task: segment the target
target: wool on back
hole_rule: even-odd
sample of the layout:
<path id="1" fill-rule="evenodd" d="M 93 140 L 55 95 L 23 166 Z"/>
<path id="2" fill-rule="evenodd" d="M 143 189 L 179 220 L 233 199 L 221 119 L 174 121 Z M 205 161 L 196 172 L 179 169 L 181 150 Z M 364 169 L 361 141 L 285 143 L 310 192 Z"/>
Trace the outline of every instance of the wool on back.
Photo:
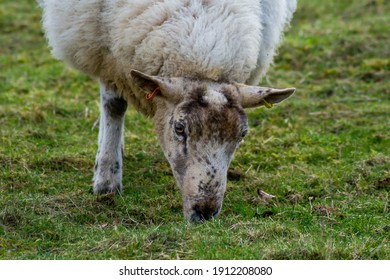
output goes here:
<path id="1" fill-rule="evenodd" d="M 99 79 L 108 84 L 113 83 L 125 97 L 131 101 L 133 93 L 131 87 L 130 70 L 135 69 L 151 75 L 158 75 L 168 77 L 187 77 L 208 80 L 257 84 L 271 62 L 282 35 L 283 30 L 290 20 L 296 6 L 296 0 L 243 0 L 239 1 L 219 0 L 69 0 L 65 1 L 51 0 L 44 0 L 44 27 L 54 56 L 66 62 L 73 67 Z M 143 104 L 134 104 L 138 107 L 143 107 Z"/>

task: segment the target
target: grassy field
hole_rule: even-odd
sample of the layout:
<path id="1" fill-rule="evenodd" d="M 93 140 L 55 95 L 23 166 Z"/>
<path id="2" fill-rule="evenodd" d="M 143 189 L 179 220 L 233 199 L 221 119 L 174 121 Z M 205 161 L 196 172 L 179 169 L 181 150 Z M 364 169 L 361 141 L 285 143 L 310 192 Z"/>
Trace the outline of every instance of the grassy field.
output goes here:
<path id="1" fill-rule="evenodd" d="M 264 83 L 275 87 L 296 86 L 298 90 L 295 96 L 276 108 L 249 110 L 250 133 L 237 152 L 233 162 L 222 212 L 217 220 L 200 224 L 189 224 L 182 216 L 181 196 L 154 135 L 152 122 L 131 109 L 127 113 L 125 137 L 124 192 L 118 197 L 93 195 L 91 178 L 97 144 L 98 96 L 97 83 L 52 58 L 40 28 L 40 10 L 32 0 L 2 0 L 0 4 L 0 259 L 390 259 L 390 34 L 390 1 L 340 1 L 300 0 L 298 10 L 273 67 Z M 261 190 L 277 196 L 269 201 L 260 195 Z"/>

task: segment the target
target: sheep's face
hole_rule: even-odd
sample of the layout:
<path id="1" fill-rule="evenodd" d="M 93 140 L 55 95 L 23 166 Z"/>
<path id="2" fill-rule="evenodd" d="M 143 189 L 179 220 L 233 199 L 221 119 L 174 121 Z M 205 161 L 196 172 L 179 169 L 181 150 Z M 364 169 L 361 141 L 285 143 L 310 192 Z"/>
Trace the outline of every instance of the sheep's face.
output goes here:
<path id="1" fill-rule="evenodd" d="M 156 122 L 156 129 L 159 136 L 159 141 L 170 164 L 183 197 L 183 207 L 186 218 L 193 221 L 198 221 L 216 217 L 220 211 L 226 187 L 226 176 L 229 165 L 235 151 L 242 139 L 247 134 L 247 118 L 241 106 L 233 96 L 228 86 L 218 89 L 209 84 L 193 84 L 181 102 L 174 104 L 162 104 L 157 107 Z"/>
<path id="2" fill-rule="evenodd" d="M 272 91 L 267 88 L 250 87 L 242 85 L 193 80 L 181 78 L 167 78 L 151 77 L 133 70 L 132 75 L 139 86 L 153 92 L 153 88 L 159 88 L 159 94 L 155 96 L 156 113 L 154 119 L 158 138 L 165 155 L 171 166 L 174 176 L 182 194 L 184 215 L 190 221 L 201 221 L 217 217 L 221 209 L 226 186 L 227 171 L 236 149 L 248 131 L 247 119 L 243 107 L 252 107 L 280 102 L 282 95 L 289 97 L 293 91 L 283 93 L 279 90 L 278 98 L 270 98 L 266 101 L 259 91 Z M 146 81 L 152 81 L 152 86 Z"/>

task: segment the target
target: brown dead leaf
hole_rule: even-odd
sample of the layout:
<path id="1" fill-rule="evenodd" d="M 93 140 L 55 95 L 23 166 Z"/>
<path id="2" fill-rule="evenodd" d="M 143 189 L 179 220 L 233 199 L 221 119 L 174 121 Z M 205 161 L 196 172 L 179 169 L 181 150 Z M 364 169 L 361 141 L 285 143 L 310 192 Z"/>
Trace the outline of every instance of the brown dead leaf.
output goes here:
<path id="1" fill-rule="evenodd" d="M 269 194 L 265 192 L 260 189 L 258 189 L 257 192 L 260 198 L 262 198 L 266 200 L 270 200 L 276 197 L 276 196 Z"/>
<path id="2" fill-rule="evenodd" d="M 257 189 L 258 198 L 257 196 L 253 201 L 256 203 L 260 203 L 265 205 L 269 205 L 270 203 L 276 196 L 269 194 L 265 192 L 260 189 Z"/>
<path id="3" fill-rule="evenodd" d="M 105 224 L 102 224 L 98 227 L 101 229 L 103 229 L 107 227 L 108 225 L 108 223 L 103 223 Z"/>

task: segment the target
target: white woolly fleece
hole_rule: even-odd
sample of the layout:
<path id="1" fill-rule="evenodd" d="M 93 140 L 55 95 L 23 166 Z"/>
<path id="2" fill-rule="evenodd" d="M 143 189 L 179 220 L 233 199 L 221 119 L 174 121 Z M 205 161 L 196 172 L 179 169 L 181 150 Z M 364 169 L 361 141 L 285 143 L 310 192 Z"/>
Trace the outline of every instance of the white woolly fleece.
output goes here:
<path id="1" fill-rule="evenodd" d="M 100 78 L 103 82 L 116 84 L 123 96 L 131 100 L 130 69 L 136 69 L 150 75 L 192 77 L 210 80 L 257 84 L 271 63 L 285 27 L 289 22 L 296 7 L 296 0 L 111 0 L 40 0 L 44 10 L 43 23 L 50 46 L 55 57 L 92 76 Z"/>

